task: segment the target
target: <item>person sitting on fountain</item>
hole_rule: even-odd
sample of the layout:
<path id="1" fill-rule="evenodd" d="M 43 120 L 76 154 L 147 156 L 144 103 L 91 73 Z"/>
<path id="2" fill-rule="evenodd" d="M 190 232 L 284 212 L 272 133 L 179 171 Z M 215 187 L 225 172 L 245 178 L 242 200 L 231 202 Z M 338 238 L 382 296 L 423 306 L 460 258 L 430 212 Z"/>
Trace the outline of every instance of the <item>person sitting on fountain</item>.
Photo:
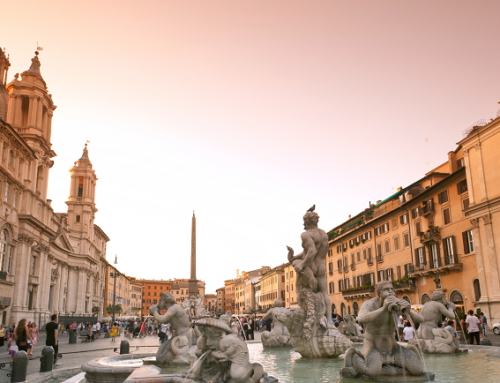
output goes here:
<path id="1" fill-rule="evenodd" d="M 364 375 L 371 377 L 383 375 L 401 375 L 408 373 L 415 376 L 423 375 L 423 367 L 417 351 L 413 346 L 409 349 L 399 346 L 394 338 L 396 324 L 393 319 L 393 313 L 396 318 L 401 314 L 408 316 L 415 322 L 421 323 L 423 319 L 421 315 L 411 310 L 408 302 L 402 299 L 398 299 L 395 294 L 392 283 L 388 281 L 380 281 L 376 287 L 377 297 L 364 302 L 359 313 L 358 322 L 365 325 L 364 344 L 362 353 L 354 348 L 350 348 L 345 355 L 345 370 L 353 377 Z"/>
<path id="2" fill-rule="evenodd" d="M 288 259 L 294 267 L 297 274 L 297 290 L 300 294 L 301 289 L 305 287 L 309 289 L 314 293 L 319 292 L 323 295 L 326 311 L 327 323 L 327 327 L 333 328 L 331 304 L 328 294 L 328 289 L 325 258 L 328 252 L 328 236 L 324 230 L 318 228 L 319 215 L 314 212 L 308 211 L 303 217 L 305 231 L 301 234 L 302 246 L 304 250 L 300 254 L 293 256 L 294 250 L 287 246 L 288 250 Z"/>
<path id="3" fill-rule="evenodd" d="M 181 306 L 176 304 L 174 296 L 169 292 L 162 292 L 160 295 L 160 302 L 156 305 L 151 305 L 149 308 L 149 312 L 158 323 L 170 323 L 172 328 L 175 332 L 175 337 L 161 345 L 157 353 L 157 362 L 162 363 L 168 363 L 178 355 L 187 352 L 191 343 L 192 334 L 189 319 L 185 311 Z M 160 310 L 167 310 L 166 315 L 161 315 L 157 312 Z M 176 344 L 175 353 L 171 347 L 171 344 Z"/>

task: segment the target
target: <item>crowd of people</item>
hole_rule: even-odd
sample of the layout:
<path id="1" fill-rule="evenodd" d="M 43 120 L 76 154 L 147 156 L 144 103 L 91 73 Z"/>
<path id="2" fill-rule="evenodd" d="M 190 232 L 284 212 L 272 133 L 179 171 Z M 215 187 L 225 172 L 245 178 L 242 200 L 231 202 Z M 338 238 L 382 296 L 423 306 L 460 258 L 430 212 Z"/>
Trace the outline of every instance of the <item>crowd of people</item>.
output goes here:
<path id="1" fill-rule="evenodd" d="M 15 322 L 11 325 L 5 327 L 0 324 L 0 347 L 3 347 L 7 342 L 7 348 L 12 359 L 17 352 L 21 350 L 25 351 L 31 359 L 34 348 L 40 338 L 40 334 L 36 323 L 31 321 L 27 323 L 26 319 L 21 319 L 16 326 Z"/>

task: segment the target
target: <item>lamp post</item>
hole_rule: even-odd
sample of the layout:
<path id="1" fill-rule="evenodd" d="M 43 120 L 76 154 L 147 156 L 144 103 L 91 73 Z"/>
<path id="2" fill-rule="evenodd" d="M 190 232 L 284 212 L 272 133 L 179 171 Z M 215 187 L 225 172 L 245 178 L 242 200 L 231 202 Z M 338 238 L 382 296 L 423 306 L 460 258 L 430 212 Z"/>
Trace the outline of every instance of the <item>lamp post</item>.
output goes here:
<path id="1" fill-rule="evenodd" d="M 116 291 L 116 278 L 120 276 L 120 273 L 116 270 L 115 266 L 114 268 L 115 272 L 110 273 L 110 277 L 115 279 L 114 280 L 113 298 L 112 317 L 112 324 L 114 324 L 115 320 L 115 311 Z M 117 264 L 117 255 L 115 255 L 115 260 L 114 264 Z"/>

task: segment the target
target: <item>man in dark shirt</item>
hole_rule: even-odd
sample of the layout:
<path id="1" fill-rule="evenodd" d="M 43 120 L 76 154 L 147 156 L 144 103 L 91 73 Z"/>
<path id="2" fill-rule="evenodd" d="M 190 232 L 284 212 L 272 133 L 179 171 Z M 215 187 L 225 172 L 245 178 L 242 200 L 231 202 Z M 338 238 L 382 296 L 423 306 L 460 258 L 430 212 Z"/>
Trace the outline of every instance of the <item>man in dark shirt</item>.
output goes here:
<path id="1" fill-rule="evenodd" d="M 51 322 L 47 323 L 45 327 L 46 333 L 47 334 L 46 339 L 46 346 L 51 346 L 54 350 L 54 359 L 53 361 L 54 365 L 60 365 L 55 362 L 57 362 L 58 350 L 58 333 L 57 314 L 53 314 L 51 317 Z"/>

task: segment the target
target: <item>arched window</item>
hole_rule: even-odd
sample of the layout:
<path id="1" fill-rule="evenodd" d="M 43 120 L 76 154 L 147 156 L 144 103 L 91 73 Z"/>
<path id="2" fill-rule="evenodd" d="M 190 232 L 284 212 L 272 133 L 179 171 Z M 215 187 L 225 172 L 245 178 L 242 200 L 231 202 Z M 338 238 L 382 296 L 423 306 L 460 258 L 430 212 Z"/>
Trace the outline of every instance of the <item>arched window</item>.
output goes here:
<path id="1" fill-rule="evenodd" d="M 343 318 L 346 314 L 346 308 L 344 303 L 342 303 L 341 306 L 341 315 Z"/>
<path id="2" fill-rule="evenodd" d="M 409 303 L 411 304 L 410 298 L 407 296 L 403 296 L 403 298 L 401 299 L 403 299 Z"/>
<path id="3" fill-rule="evenodd" d="M 423 305 L 428 302 L 430 301 L 430 299 L 429 295 L 425 294 L 424 294 L 421 299 L 421 304 Z"/>
<path id="4" fill-rule="evenodd" d="M 457 303 L 463 304 L 463 298 L 460 292 L 456 290 L 454 291 L 453 291 L 450 297 L 450 300 L 451 302 L 456 304 Z"/>
<path id="5" fill-rule="evenodd" d="M 332 314 L 337 314 L 336 308 L 335 304 L 332 304 L 331 307 Z"/>
<path id="6" fill-rule="evenodd" d="M 357 318 L 359 309 L 358 307 L 358 304 L 359 303 L 355 302 L 353 304 L 353 312 L 354 316 L 356 316 Z"/>
<path id="7" fill-rule="evenodd" d="M 479 301 L 481 297 L 480 283 L 478 279 L 475 279 L 473 283 L 474 288 L 475 300 L 475 301 Z"/>

